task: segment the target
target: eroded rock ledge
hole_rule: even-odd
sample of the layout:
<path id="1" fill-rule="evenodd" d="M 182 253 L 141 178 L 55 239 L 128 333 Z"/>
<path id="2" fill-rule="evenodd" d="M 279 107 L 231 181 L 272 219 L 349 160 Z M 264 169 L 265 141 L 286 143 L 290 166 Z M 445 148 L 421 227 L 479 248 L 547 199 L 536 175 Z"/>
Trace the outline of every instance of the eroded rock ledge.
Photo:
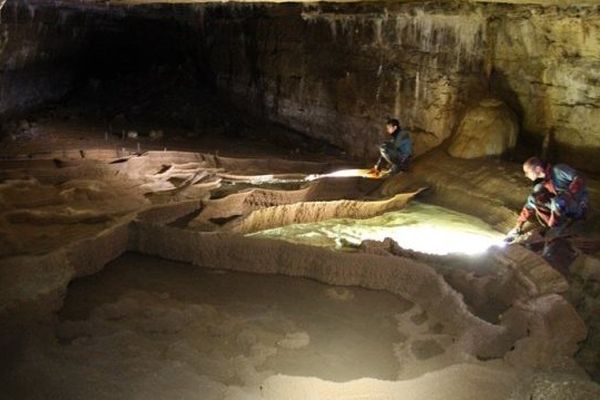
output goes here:
<path id="1" fill-rule="evenodd" d="M 52 313 L 60 308 L 68 286 L 73 279 L 98 272 L 110 261 L 129 250 L 207 268 L 306 277 L 335 286 L 354 286 L 387 291 L 413 302 L 443 328 L 445 337 L 451 338 L 446 356 L 449 367 L 442 376 L 452 375 L 451 371 L 483 368 L 478 373 L 492 373 L 488 366 L 476 366 L 477 360 L 499 360 L 511 370 L 539 371 L 520 382 L 523 392 L 530 393 L 540 370 L 562 371 L 561 379 L 574 379 L 579 370 L 573 359 L 577 344 L 586 337 L 586 328 L 581 318 L 563 296 L 568 286 L 565 279 L 534 253 L 517 246 L 491 252 L 484 260 L 457 256 L 439 257 L 407 252 L 393 242 L 375 243 L 364 242 L 356 254 L 278 241 L 246 237 L 236 232 L 239 225 L 225 223 L 215 230 L 192 224 L 197 218 L 217 221 L 231 216 L 259 223 L 251 230 L 263 227 L 262 218 L 287 224 L 296 220 L 282 214 L 298 215 L 290 205 L 305 204 L 315 212 L 302 213 L 302 221 L 319 220 L 322 215 L 317 209 L 330 210 L 333 217 L 339 209 L 338 198 L 354 198 L 343 211 L 346 216 L 362 217 L 404 205 L 410 194 L 379 202 L 364 200 L 367 194 L 373 194 L 374 187 L 360 178 L 351 178 L 338 181 L 311 181 L 307 187 L 282 190 L 259 189 L 223 192 L 221 199 L 210 199 L 210 193 L 227 179 L 240 178 L 239 172 L 254 169 L 257 173 L 278 166 L 281 177 L 299 177 L 298 171 L 323 172 L 327 164 L 279 160 L 263 161 L 221 158 L 210 155 L 180 152 L 151 152 L 141 156 L 131 156 L 112 163 L 83 161 L 51 168 L 36 161 L 17 163 L 15 169 L 7 169 L 2 191 L 5 210 L 9 215 L 16 206 L 8 200 L 29 191 L 37 194 L 28 206 L 21 209 L 19 218 L 3 222 L 19 229 L 10 232 L 28 237 L 27 222 L 44 212 L 49 224 L 91 224 L 95 230 L 89 230 L 86 239 L 73 242 L 66 238 L 57 241 L 55 247 L 39 254 L 23 248 L 13 247 L 17 255 L 6 254 L 0 264 L 0 309 L 3 321 L 3 339 L 31 324 L 31 318 L 46 321 L 44 326 L 51 326 Z M 265 383 L 267 390 L 277 392 L 282 380 L 273 378 Z M 598 390 L 577 376 L 577 391 Z M 103 211 L 90 221 L 85 211 L 95 207 Z M 96 180 L 105 182 L 104 191 L 99 191 Z M 128 206 L 116 207 L 115 198 Z M 52 212 L 63 217 L 50 219 Z M 11 243 L 9 234 L 2 237 Z M 27 175 L 26 184 L 19 183 Z"/>

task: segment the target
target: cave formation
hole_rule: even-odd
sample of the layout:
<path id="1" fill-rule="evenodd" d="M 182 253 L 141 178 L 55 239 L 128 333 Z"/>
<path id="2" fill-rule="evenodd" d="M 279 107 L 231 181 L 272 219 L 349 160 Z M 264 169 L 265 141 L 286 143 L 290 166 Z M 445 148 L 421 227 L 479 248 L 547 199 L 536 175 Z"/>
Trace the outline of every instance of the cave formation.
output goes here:
<path id="1" fill-rule="evenodd" d="M 600 229 L 596 207 L 600 198 L 600 77 L 600 6 L 593 0 L 354 2 L 238 2 L 126 0 L 0 0 L 0 388 L 0 399 L 353 399 L 600 399 Z M 562 238 L 557 259 L 544 259 L 535 222 L 524 243 L 504 244 L 504 235 L 511 228 L 531 188 L 520 166 L 530 155 L 574 166 L 586 176 L 592 207 L 573 235 Z M 398 118 L 415 145 L 410 170 L 377 178 L 365 174 L 377 158 L 387 118 Z"/>

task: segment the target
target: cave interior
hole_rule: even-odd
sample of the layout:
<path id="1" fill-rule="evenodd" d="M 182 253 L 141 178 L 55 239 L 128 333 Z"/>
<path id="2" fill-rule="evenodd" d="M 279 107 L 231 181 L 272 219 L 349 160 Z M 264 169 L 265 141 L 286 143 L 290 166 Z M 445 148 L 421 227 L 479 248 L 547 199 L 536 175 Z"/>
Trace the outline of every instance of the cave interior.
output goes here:
<path id="1" fill-rule="evenodd" d="M 0 354 L 0 399 L 424 399 L 600 399 L 600 221 L 595 206 L 600 199 L 600 7 L 591 0 L 478 1 L 240 2 L 123 0 L 0 0 Z M 505 241 L 532 187 L 521 166 L 532 155 L 553 164 L 568 163 L 585 183 L 590 205 L 585 219 L 575 220 L 556 239 L 533 217 L 515 242 Z M 389 118 L 396 118 L 413 144 L 408 170 L 372 174 Z"/>

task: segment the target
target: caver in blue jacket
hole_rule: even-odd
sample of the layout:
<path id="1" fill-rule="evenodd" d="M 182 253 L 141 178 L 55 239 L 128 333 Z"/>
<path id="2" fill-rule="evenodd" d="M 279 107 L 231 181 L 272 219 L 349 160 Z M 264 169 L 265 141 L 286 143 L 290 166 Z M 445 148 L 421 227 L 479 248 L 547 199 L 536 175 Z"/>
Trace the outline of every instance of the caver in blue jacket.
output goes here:
<path id="1" fill-rule="evenodd" d="M 394 173 L 407 170 L 410 159 L 412 155 L 412 140 L 407 130 L 401 128 L 398 121 L 394 119 L 387 121 L 386 127 L 388 134 L 392 135 L 391 139 L 383 143 L 379 148 L 380 156 L 375 165 L 374 168 L 377 172 L 381 171 L 382 165 L 384 161 L 388 163 L 390 167 L 390 172 Z"/>

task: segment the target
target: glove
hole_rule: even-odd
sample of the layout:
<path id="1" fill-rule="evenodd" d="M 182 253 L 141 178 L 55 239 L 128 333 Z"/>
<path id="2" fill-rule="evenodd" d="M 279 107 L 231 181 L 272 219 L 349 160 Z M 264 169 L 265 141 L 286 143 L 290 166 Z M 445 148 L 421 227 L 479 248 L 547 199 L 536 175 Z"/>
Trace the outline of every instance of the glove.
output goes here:
<path id="1" fill-rule="evenodd" d="M 373 167 L 368 171 L 368 175 L 377 176 L 379 176 L 380 172 L 380 170 L 375 167 Z"/>
<path id="2" fill-rule="evenodd" d="M 504 242 L 508 243 L 512 243 L 513 242 L 520 237 L 523 233 L 522 229 L 519 227 L 515 227 L 509 231 L 504 239 Z"/>

